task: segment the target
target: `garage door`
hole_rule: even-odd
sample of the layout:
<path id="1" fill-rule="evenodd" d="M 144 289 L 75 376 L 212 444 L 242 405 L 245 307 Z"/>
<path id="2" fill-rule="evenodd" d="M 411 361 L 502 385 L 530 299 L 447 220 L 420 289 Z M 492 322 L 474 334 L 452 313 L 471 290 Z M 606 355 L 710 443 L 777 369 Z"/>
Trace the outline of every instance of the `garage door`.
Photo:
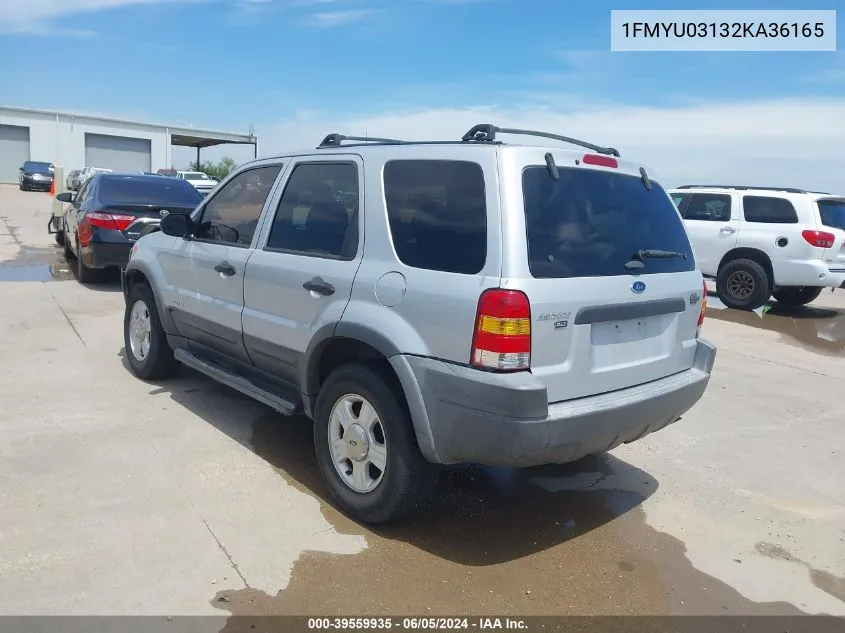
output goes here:
<path id="1" fill-rule="evenodd" d="M 19 183 L 19 169 L 25 161 L 30 160 L 30 148 L 29 127 L 0 125 L 0 182 L 9 183 Z M 41 157 L 37 160 L 49 161 L 51 157 Z"/>
<path id="2" fill-rule="evenodd" d="M 134 172 L 151 171 L 151 140 L 126 137 L 85 133 L 85 148 L 86 166 L 106 168 L 116 171 L 129 171 Z"/>

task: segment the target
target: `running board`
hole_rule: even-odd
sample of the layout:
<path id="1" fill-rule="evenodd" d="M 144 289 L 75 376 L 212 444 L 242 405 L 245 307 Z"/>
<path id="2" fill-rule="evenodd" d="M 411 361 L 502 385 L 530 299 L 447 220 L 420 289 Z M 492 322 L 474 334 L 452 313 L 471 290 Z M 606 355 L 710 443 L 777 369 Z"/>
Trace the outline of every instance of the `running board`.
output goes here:
<path id="1" fill-rule="evenodd" d="M 173 352 L 176 360 L 197 371 L 217 381 L 272 408 L 285 415 L 294 415 L 299 408 L 295 403 L 280 395 L 266 390 L 259 387 L 245 377 L 233 373 L 227 369 L 211 361 L 202 359 L 183 349 L 178 349 Z"/>

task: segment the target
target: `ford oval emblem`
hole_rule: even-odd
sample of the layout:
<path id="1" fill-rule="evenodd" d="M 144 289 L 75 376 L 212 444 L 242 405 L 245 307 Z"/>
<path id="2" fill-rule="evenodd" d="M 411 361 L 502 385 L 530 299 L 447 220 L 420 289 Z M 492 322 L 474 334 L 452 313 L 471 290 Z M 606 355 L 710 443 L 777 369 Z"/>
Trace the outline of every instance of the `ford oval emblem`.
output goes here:
<path id="1" fill-rule="evenodd" d="M 646 284 L 642 281 L 636 281 L 632 284 L 631 288 L 634 293 L 639 294 L 643 293 L 646 289 Z"/>

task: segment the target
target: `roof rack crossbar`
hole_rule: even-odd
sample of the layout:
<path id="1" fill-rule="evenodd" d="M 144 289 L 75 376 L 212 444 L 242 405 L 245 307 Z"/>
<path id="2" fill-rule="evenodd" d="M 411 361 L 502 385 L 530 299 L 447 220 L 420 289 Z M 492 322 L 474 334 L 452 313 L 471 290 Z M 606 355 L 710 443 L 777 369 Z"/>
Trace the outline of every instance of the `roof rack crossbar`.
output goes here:
<path id="1" fill-rule="evenodd" d="M 352 141 L 362 143 L 401 144 L 406 142 L 395 139 L 372 137 L 349 136 L 338 133 L 333 133 L 326 136 L 321 142 L 317 149 L 329 147 L 338 147 L 342 145 L 343 141 Z"/>
<path id="2" fill-rule="evenodd" d="M 749 186 L 741 185 L 682 185 L 674 188 L 677 189 L 694 189 L 705 188 L 728 189 L 741 190 L 764 191 L 776 191 L 801 194 L 808 193 L 807 191 L 798 188 L 780 187 Z"/>
<path id="3" fill-rule="evenodd" d="M 479 124 L 474 126 L 462 137 L 461 141 L 488 142 L 494 141 L 497 133 L 521 135 L 533 136 L 547 138 L 564 142 L 586 148 L 599 153 L 620 157 L 619 151 L 611 147 L 603 147 L 588 142 L 573 138 L 545 132 L 513 128 L 504 128 L 489 124 Z"/>

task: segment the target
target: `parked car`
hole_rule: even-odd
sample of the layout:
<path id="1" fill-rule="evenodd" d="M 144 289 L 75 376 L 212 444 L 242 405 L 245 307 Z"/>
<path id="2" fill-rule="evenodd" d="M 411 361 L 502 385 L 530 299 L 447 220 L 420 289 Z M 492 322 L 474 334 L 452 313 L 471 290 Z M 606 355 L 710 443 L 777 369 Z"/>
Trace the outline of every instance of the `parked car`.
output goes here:
<path id="1" fill-rule="evenodd" d="M 93 167 L 86 167 L 80 172 L 79 179 L 79 184 L 78 188 L 85 182 L 94 175 L 100 173 L 110 173 L 113 171 L 107 168 Z"/>
<path id="2" fill-rule="evenodd" d="M 76 262 L 77 279 L 83 283 L 98 282 L 102 269 L 124 266 L 128 260 L 130 248 L 145 228 L 158 222 L 169 213 L 190 213 L 203 198 L 197 191 L 186 182 L 154 176 L 103 172 L 96 173 L 84 182 L 76 195 L 66 192 L 55 196 L 58 200 L 68 203 L 63 218 L 63 243 L 66 257 Z"/>
<path id="3" fill-rule="evenodd" d="M 177 170 L 168 168 L 157 169 L 157 174 L 160 175 L 168 176 L 172 177 L 176 177 L 177 173 L 178 173 Z"/>
<path id="4" fill-rule="evenodd" d="M 79 178 L 81 170 L 74 169 L 70 171 L 66 177 L 66 189 L 72 191 L 78 190 L 79 184 Z"/>
<path id="5" fill-rule="evenodd" d="M 19 168 L 19 189 L 22 191 L 32 191 L 37 190 L 50 191 L 53 183 L 55 167 L 52 163 L 37 161 L 25 161 L 23 165 Z"/>
<path id="6" fill-rule="evenodd" d="M 705 276 L 715 278 L 718 296 L 727 307 L 752 311 L 765 304 L 771 296 L 782 303 L 794 306 L 807 304 L 816 299 L 824 288 L 845 288 L 845 197 L 790 188 L 772 188 L 741 186 L 708 186 L 688 185 L 669 191 L 682 216 L 701 270 Z"/>
<path id="7" fill-rule="evenodd" d="M 218 183 L 217 179 L 211 177 L 203 172 L 189 171 L 178 171 L 176 177 L 176 178 L 184 180 L 192 184 L 201 194 L 207 194 L 215 188 Z"/>
<path id="8" fill-rule="evenodd" d="M 680 216 L 655 176 L 639 163 L 621 159 L 615 150 L 556 136 L 587 150 L 498 143 L 497 133 L 539 134 L 481 125 L 456 142 L 408 143 L 331 135 L 315 150 L 253 161 L 240 167 L 190 215 L 166 215 L 157 231 L 138 240 L 123 274 L 125 355 L 135 375 L 150 380 L 168 377 L 180 362 L 286 414 L 303 413 L 313 419 L 316 457 L 330 492 L 344 510 L 363 522 L 385 522 L 412 512 L 432 492 L 441 464 L 470 463 L 516 467 L 568 462 L 630 442 L 675 422 L 703 396 L 717 350 L 700 337 L 706 290 Z"/>

